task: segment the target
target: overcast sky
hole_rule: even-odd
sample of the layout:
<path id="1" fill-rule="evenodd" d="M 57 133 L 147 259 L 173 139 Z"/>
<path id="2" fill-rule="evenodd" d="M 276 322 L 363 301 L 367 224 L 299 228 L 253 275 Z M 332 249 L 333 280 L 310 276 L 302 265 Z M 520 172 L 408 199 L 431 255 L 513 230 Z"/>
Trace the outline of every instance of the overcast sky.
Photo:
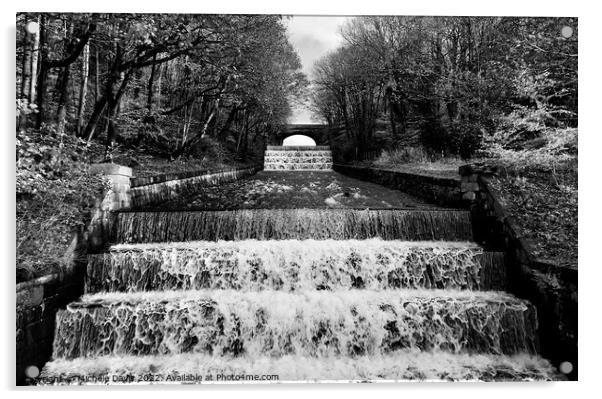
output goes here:
<path id="1" fill-rule="evenodd" d="M 311 72 L 314 62 L 329 52 L 337 48 L 341 43 L 342 39 L 339 33 L 339 27 L 350 17 L 316 16 L 294 16 L 287 22 L 290 41 L 295 47 L 301 59 L 303 66 L 303 70 L 311 79 Z M 311 113 L 307 109 L 300 107 L 295 107 L 289 123 L 317 123 L 311 120 Z"/>

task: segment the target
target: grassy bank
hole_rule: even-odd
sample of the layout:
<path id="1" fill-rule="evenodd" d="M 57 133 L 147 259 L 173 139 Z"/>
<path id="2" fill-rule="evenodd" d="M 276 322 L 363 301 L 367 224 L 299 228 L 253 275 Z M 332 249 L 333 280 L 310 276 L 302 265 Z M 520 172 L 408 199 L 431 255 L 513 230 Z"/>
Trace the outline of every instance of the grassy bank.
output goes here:
<path id="1" fill-rule="evenodd" d="M 467 160 L 429 154 L 419 147 L 406 147 L 382 152 L 376 160 L 357 163 L 360 165 L 442 177 L 458 177 L 458 166 L 468 163 L 477 163 L 489 166 L 499 172 L 491 182 L 501 195 L 501 199 L 518 224 L 519 233 L 532 243 L 535 255 L 542 259 L 571 267 L 577 267 L 578 239 L 578 178 L 577 129 L 548 129 L 534 139 L 503 145 L 499 143 L 510 143 L 500 138 L 500 133 L 490 143 L 486 143 L 478 158 Z"/>

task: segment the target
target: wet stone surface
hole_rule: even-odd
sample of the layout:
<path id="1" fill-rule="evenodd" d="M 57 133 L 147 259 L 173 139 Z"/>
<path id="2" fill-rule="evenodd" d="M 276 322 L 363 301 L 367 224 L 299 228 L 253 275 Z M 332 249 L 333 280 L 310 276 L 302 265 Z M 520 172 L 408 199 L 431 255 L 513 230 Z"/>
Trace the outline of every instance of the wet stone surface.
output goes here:
<path id="1" fill-rule="evenodd" d="M 198 192 L 182 196 L 174 200 L 147 209 L 167 210 L 182 209 L 216 210 L 253 209 L 328 208 L 384 208 L 431 209 L 436 207 L 410 195 L 375 184 L 354 179 L 335 172 L 270 172 L 262 171 L 251 177 L 219 186 L 201 187 Z"/>

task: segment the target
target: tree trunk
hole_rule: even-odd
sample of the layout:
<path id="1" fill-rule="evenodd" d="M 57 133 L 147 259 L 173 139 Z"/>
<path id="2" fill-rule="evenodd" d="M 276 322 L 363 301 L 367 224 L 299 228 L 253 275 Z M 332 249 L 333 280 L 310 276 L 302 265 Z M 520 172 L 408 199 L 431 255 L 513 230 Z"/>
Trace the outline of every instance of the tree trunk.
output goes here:
<path id="1" fill-rule="evenodd" d="M 233 106 L 225 123 L 221 130 L 220 129 L 219 138 L 221 139 L 225 138 L 225 136 L 230 128 L 231 125 L 235 118 L 238 111 L 237 105 Z"/>
<path id="2" fill-rule="evenodd" d="M 83 136 L 86 137 L 88 142 L 90 142 L 94 136 L 98 123 L 100 119 L 106 108 L 107 100 L 105 96 L 103 96 L 95 103 L 94 109 L 83 133 Z"/>
<path id="3" fill-rule="evenodd" d="M 60 96 L 57 111 L 57 131 L 59 134 L 63 134 L 65 129 L 67 114 L 67 109 L 69 105 L 70 99 L 70 94 L 68 89 L 70 80 L 70 66 L 64 67 L 64 69 L 60 87 Z"/>
<path id="4" fill-rule="evenodd" d="M 100 70 L 99 53 L 98 48 L 99 47 L 95 46 L 95 100 L 98 102 L 100 98 L 100 84 L 99 80 Z"/>
<path id="5" fill-rule="evenodd" d="M 28 99 L 31 77 L 31 58 L 32 54 L 31 45 L 32 47 L 30 34 L 25 30 L 23 40 L 23 53 L 21 73 L 21 86 L 19 92 L 18 99 Z M 23 129 L 27 123 L 27 117 L 24 113 L 23 115 L 19 115 L 18 126 L 19 130 Z"/>
<path id="6" fill-rule="evenodd" d="M 105 162 L 112 162 L 112 153 L 114 148 L 115 142 L 118 136 L 118 132 L 117 127 L 114 121 L 117 111 L 119 104 L 119 100 L 113 100 L 108 103 L 107 115 L 108 123 L 107 137 L 106 141 L 105 152 Z"/>
<path id="7" fill-rule="evenodd" d="M 161 105 L 161 97 L 162 81 L 162 77 L 164 66 L 163 64 L 159 64 L 158 67 L 158 75 L 157 86 L 158 90 L 157 99 L 157 108 L 160 109 Z"/>
<path id="8" fill-rule="evenodd" d="M 31 34 L 26 31 L 25 30 L 25 34 L 23 46 L 23 57 L 22 70 L 21 93 L 21 98 L 28 99 L 29 95 L 29 91 L 31 86 L 31 76 L 32 54 L 32 45 Z"/>
<path id="9" fill-rule="evenodd" d="M 45 114 L 45 98 L 47 83 L 49 69 L 47 65 L 47 45 L 46 40 L 47 40 L 46 17 L 41 14 L 40 21 L 40 55 L 39 53 L 40 61 L 40 69 L 38 77 L 37 92 L 37 115 L 36 124 L 38 129 L 40 128 L 44 120 Z"/>
<path id="10" fill-rule="evenodd" d="M 153 85 L 155 77 L 157 67 L 153 62 L 151 69 L 151 74 L 149 78 L 148 85 L 147 103 L 147 107 L 148 113 L 152 113 L 153 91 Z M 157 56 L 155 54 L 152 61 L 156 61 Z"/>
<path id="11" fill-rule="evenodd" d="M 57 132 L 60 134 L 64 134 L 67 116 L 67 112 L 70 101 L 70 94 L 69 89 L 71 66 L 69 63 L 64 68 L 59 89 L 60 95 L 57 111 Z M 65 59 L 73 50 L 73 24 L 71 23 L 65 31 L 65 49 L 64 53 Z"/>
<path id="12" fill-rule="evenodd" d="M 38 69 L 38 65 L 40 49 L 40 30 L 38 29 L 34 36 L 32 56 L 31 57 L 31 72 L 29 92 L 28 98 L 30 103 L 34 103 L 36 99 L 36 81 Z M 38 16 L 38 25 L 39 27 L 42 19 Z"/>
<path id="13" fill-rule="evenodd" d="M 89 60 L 90 56 L 89 45 L 88 43 L 84 48 L 83 54 L 82 67 L 81 71 L 82 77 L 79 94 L 79 102 L 77 118 L 77 135 L 81 136 L 83 125 L 83 114 L 85 109 L 87 90 L 89 70 Z"/>
<path id="14" fill-rule="evenodd" d="M 119 133 L 115 120 L 118 114 L 120 107 L 120 102 L 121 98 L 124 93 L 130 78 L 133 71 L 131 70 L 122 75 L 116 67 L 113 73 L 112 84 L 107 87 L 108 93 L 107 114 L 108 124 L 107 137 L 105 149 L 105 161 L 112 161 L 112 153 L 116 140 L 118 139 Z M 118 87 L 117 92 L 114 91 L 115 87 Z"/>

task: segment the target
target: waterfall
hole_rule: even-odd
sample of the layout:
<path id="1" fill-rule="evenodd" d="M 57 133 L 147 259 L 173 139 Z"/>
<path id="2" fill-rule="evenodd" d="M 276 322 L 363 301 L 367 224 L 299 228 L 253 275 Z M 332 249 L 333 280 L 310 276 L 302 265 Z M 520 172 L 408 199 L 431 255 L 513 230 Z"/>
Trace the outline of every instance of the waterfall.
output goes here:
<path id="1" fill-rule="evenodd" d="M 245 291 L 267 290 L 271 289 L 288 291 L 356 289 L 435 288 L 479 289 L 504 288 L 505 278 L 496 271 L 504 269 L 503 253 L 486 253 L 474 243 L 385 241 L 381 239 L 363 240 L 309 240 L 189 242 L 166 244 L 115 245 L 108 253 L 89 256 L 87 275 L 86 292 L 188 289 L 235 289 Z"/>
<path id="2" fill-rule="evenodd" d="M 115 241 L 124 243 L 169 242 L 200 240 L 214 241 L 218 240 L 273 239 L 364 239 L 378 237 L 388 240 L 433 240 L 466 241 L 472 240 L 472 229 L 469 211 L 455 210 L 367 210 L 342 209 L 250 209 L 231 211 L 132 212 L 122 212 L 117 215 Z"/>
<path id="3" fill-rule="evenodd" d="M 383 355 L 397 350 L 446 351 L 452 353 L 472 352 L 500 354 L 533 353 L 536 347 L 535 339 L 537 327 L 535 309 L 529 303 L 499 292 L 440 290 L 353 291 L 285 293 L 280 291 L 246 292 L 227 290 L 177 291 L 126 293 L 103 293 L 84 296 L 81 302 L 73 303 L 58 313 L 54 349 L 54 358 L 69 358 L 127 354 L 148 355 L 175 354 L 191 352 L 215 355 L 281 356 L 296 355 L 313 357 Z"/>
<path id="4" fill-rule="evenodd" d="M 277 171 L 309 170 L 316 171 L 328 171 L 332 170 L 332 154 L 328 147 L 320 147 L 320 149 L 313 147 L 270 147 L 265 151 L 264 158 L 264 170 Z"/>
<path id="5" fill-rule="evenodd" d="M 537 311 L 531 303 L 504 292 L 508 285 L 504 253 L 487 251 L 473 241 L 471 211 L 452 209 L 323 209 L 246 209 L 215 211 L 121 211 L 115 215 L 106 252 L 89 255 L 84 296 L 57 312 L 53 345 L 53 359 L 43 370 L 44 384 L 132 383 L 173 382 L 228 382 L 240 375 L 278 375 L 278 381 L 489 380 L 548 380 L 561 378 L 550 364 L 538 356 Z M 332 163 L 330 151 L 320 148 L 267 148 L 265 160 L 266 170 L 328 170 Z M 314 184 L 328 190 L 337 184 L 324 174 Z M 158 381 L 135 381 L 132 376 L 162 376 Z M 217 380 L 182 380 L 186 376 L 213 376 Z M 295 174 L 279 173 L 283 181 Z M 217 198 L 227 197 L 231 191 L 225 190 Z M 271 192 L 264 187 L 262 195 Z"/>

